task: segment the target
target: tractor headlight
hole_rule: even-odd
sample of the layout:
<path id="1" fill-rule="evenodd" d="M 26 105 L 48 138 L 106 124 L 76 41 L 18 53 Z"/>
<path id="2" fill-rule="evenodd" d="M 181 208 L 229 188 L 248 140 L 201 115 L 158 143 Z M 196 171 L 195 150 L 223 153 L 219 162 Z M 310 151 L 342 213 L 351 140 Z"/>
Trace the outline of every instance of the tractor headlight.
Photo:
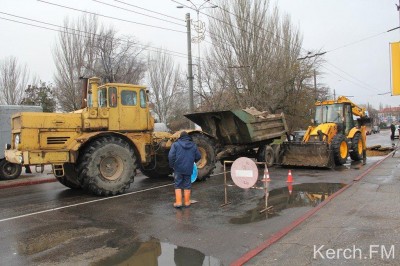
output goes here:
<path id="1" fill-rule="evenodd" d="M 17 134 L 15 136 L 14 142 L 16 150 L 17 149 L 19 144 L 20 144 L 20 136 L 21 135 Z"/>

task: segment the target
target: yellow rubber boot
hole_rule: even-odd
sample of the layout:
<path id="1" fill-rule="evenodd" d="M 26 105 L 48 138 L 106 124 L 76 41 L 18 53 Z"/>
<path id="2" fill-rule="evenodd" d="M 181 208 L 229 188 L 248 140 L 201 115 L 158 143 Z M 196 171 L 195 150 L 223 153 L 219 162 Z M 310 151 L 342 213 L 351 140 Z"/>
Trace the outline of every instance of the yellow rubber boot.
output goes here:
<path id="1" fill-rule="evenodd" d="M 178 208 L 182 207 L 182 190 L 180 189 L 175 189 L 175 194 L 176 200 L 174 204 L 172 205 L 176 208 Z"/>
<path id="2" fill-rule="evenodd" d="M 190 207 L 191 203 L 190 198 L 191 194 L 191 190 L 186 190 L 185 188 L 184 193 L 184 206 L 186 207 Z"/>

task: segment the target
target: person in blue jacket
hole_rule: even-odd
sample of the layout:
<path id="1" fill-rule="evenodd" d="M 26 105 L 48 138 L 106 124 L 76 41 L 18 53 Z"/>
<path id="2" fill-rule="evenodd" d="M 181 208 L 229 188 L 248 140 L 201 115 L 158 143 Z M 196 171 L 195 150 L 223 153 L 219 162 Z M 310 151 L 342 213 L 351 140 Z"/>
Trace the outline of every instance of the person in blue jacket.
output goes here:
<path id="1" fill-rule="evenodd" d="M 172 145 L 168 155 L 169 162 L 169 166 L 174 169 L 174 180 L 175 194 L 176 200 L 174 204 L 174 208 L 178 208 L 182 207 L 182 188 L 184 193 L 184 207 L 190 207 L 191 183 L 191 176 L 193 171 L 193 167 L 194 163 L 200 160 L 201 156 L 196 145 L 186 131 L 182 131 L 178 140 Z"/>

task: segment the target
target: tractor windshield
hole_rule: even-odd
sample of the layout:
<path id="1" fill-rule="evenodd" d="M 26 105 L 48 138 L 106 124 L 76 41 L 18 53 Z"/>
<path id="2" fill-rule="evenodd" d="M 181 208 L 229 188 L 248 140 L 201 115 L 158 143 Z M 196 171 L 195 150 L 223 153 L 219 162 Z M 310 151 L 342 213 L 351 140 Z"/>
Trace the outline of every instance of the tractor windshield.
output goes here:
<path id="1" fill-rule="evenodd" d="M 341 104 L 334 104 L 330 105 L 325 105 L 317 106 L 316 108 L 315 119 L 315 123 L 318 125 L 322 123 L 327 123 L 331 122 L 336 123 L 340 123 L 344 121 L 343 112 L 343 105 Z"/>

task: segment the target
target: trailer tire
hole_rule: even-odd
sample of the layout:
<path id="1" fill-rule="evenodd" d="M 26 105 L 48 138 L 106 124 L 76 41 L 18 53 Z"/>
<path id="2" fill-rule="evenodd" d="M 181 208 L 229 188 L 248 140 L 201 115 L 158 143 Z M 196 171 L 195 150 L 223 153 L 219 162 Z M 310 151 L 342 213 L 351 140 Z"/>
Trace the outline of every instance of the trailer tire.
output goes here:
<path id="1" fill-rule="evenodd" d="M 79 181 L 84 189 L 98 196 L 109 196 L 123 193 L 127 190 L 134 179 L 135 171 L 137 167 L 136 158 L 133 148 L 128 143 L 122 139 L 114 136 L 108 136 L 96 139 L 86 145 L 79 157 L 78 162 L 78 174 Z"/>
<path id="2" fill-rule="evenodd" d="M 62 176 L 56 176 L 56 179 L 63 185 L 69 188 L 74 189 L 80 189 L 82 188 L 78 180 L 78 174 L 76 170 L 75 169 L 75 165 L 70 163 L 66 163 L 63 165 L 64 171 L 64 175 Z"/>
<path id="3" fill-rule="evenodd" d="M 346 163 L 349 152 L 349 150 L 347 142 L 345 137 L 343 134 L 339 133 L 340 134 L 335 135 L 332 141 L 332 143 L 333 157 L 336 165 L 342 165 Z"/>
<path id="4" fill-rule="evenodd" d="M 270 145 L 265 145 L 265 146 L 260 149 L 262 149 L 257 159 L 258 162 L 266 162 L 267 166 L 267 167 L 271 167 L 274 165 L 275 159 L 275 153 L 273 149 Z"/>
<path id="5" fill-rule="evenodd" d="M 350 158 L 354 161 L 359 161 L 363 159 L 363 141 L 360 133 L 356 133 L 353 138 L 351 143 L 351 147 Z"/>
<path id="6" fill-rule="evenodd" d="M 4 159 L 0 161 L 0 179 L 3 180 L 10 180 L 15 179 L 19 177 L 22 171 L 22 165 L 9 162 L 6 160 Z"/>
<path id="7" fill-rule="evenodd" d="M 201 181 L 204 180 L 211 175 L 216 166 L 215 152 L 214 145 L 214 141 L 210 138 L 204 135 L 200 134 L 194 134 L 192 135 L 191 136 L 193 140 L 193 141 L 197 146 L 201 155 L 201 159 L 197 162 L 198 174 L 197 180 Z"/>
<path id="8" fill-rule="evenodd" d="M 281 149 L 281 145 L 279 144 L 274 144 L 272 145 L 271 145 L 274 151 L 275 160 L 275 164 L 281 164 L 282 160 L 283 151 Z"/>

